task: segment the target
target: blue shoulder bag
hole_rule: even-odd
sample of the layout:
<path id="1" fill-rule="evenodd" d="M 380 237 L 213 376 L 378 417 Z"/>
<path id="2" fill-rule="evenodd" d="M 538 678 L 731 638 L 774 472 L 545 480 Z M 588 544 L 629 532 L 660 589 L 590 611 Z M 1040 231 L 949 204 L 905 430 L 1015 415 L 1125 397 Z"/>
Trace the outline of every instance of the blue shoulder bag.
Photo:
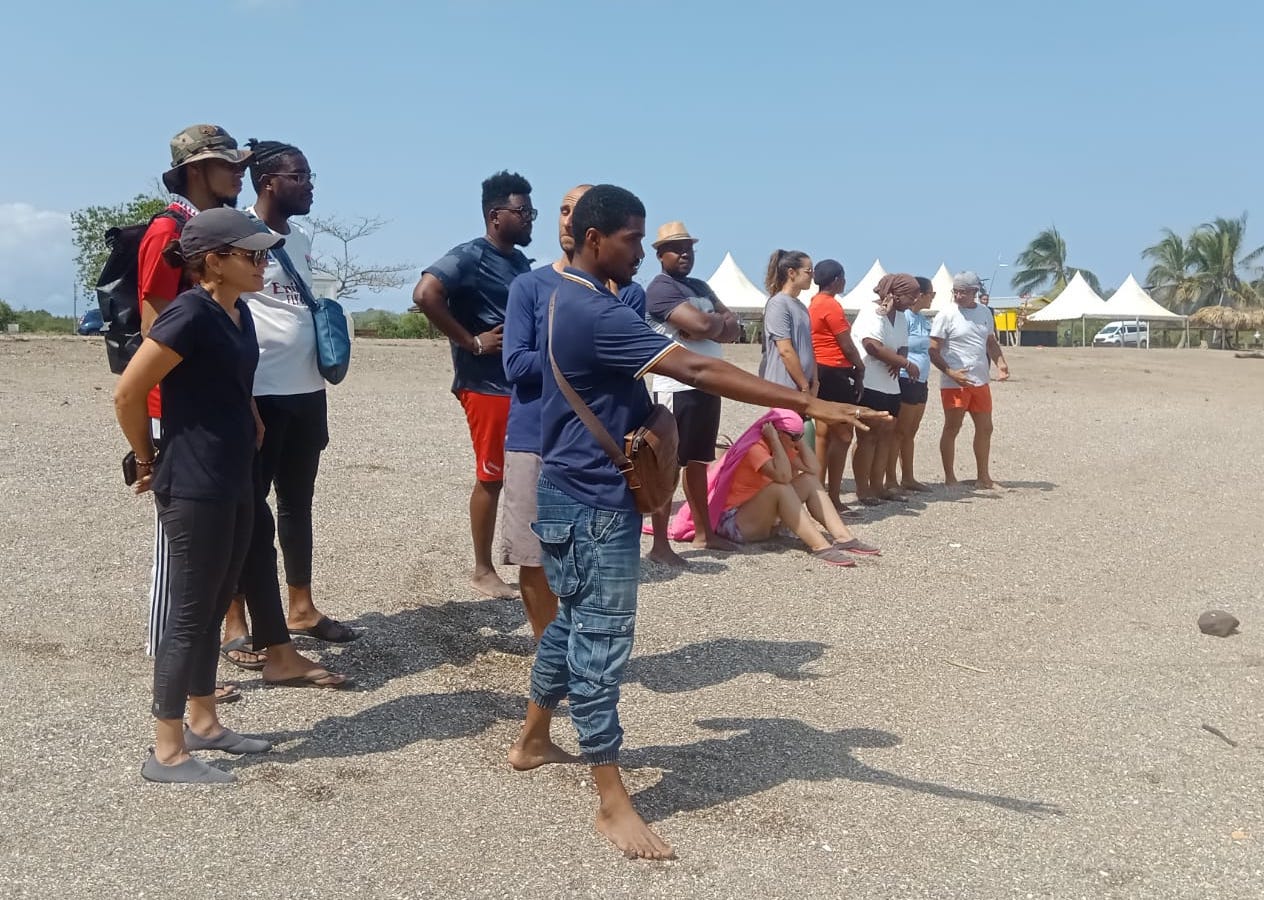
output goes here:
<path id="1" fill-rule="evenodd" d="M 308 285 L 298 274 L 284 247 L 277 247 L 268 251 L 274 255 L 288 276 L 297 286 L 303 301 L 308 307 L 313 317 L 315 328 L 318 368 L 322 377 L 331 384 L 338 384 L 344 379 L 348 371 L 351 354 L 351 340 L 344 311 L 338 302 L 331 299 L 314 297 Z"/>

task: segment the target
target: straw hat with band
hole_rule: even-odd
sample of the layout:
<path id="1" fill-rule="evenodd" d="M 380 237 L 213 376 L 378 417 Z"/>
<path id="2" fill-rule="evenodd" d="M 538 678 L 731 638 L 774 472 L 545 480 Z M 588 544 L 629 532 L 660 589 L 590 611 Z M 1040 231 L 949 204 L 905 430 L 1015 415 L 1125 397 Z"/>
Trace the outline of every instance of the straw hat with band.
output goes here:
<path id="1" fill-rule="evenodd" d="M 655 240 L 651 246 L 657 250 L 662 244 L 688 242 L 695 245 L 699 240 L 691 236 L 683 222 L 674 220 L 659 227 Z"/>

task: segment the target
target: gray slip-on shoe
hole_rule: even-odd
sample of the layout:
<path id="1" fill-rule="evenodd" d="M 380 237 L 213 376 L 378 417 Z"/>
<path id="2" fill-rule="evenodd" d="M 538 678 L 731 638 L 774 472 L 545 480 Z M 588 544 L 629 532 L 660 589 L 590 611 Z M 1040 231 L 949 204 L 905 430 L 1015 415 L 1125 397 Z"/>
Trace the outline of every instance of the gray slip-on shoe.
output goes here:
<path id="1" fill-rule="evenodd" d="M 200 760 L 192 757 L 176 765 L 165 765 L 157 762 L 152 749 L 141 767 L 141 774 L 144 779 L 152 782 L 174 784 L 182 783 L 189 784 L 224 784 L 236 782 L 236 775 L 211 766 Z"/>
<path id="2" fill-rule="evenodd" d="M 260 738 L 253 738 L 241 735 L 229 729 L 225 728 L 221 734 L 213 739 L 204 738 L 193 732 L 186 726 L 184 730 L 184 739 L 187 750 L 213 750 L 236 754 L 252 754 L 269 752 L 272 748 L 270 742 Z"/>

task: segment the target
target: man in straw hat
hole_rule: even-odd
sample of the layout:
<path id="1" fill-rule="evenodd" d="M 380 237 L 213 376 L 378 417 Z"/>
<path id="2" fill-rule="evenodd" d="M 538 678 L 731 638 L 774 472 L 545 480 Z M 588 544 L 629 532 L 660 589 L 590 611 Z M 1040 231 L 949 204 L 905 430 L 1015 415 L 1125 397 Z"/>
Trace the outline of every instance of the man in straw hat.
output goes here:
<path id="1" fill-rule="evenodd" d="M 975 273 L 966 270 L 953 278 L 953 304 L 936 315 L 931 331 L 929 355 L 932 364 L 941 371 L 941 396 L 945 415 L 940 444 L 946 486 L 958 484 L 954 469 L 955 442 L 968 411 L 973 421 L 975 430 L 973 445 L 977 468 L 976 487 L 983 489 L 995 488 L 989 469 L 992 422 L 992 400 L 989 383 L 991 362 L 996 362 L 1000 381 L 1009 378 L 1009 370 L 996 337 L 993 312 L 976 299 L 982 290 L 982 282 Z"/>
<path id="2" fill-rule="evenodd" d="M 252 151 L 239 149 L 236 141 L 220 125 L 198 124 L 183 129 L 170 140 L 171 166 L 162 176 L 162 182 L 173 198 L 167 208 L 152 220 L 141 240 L 138 253 L 137 284 L 142 334 L 147 335 L 153 322 L 186 285 L 182 283 L 182 272 L 164 261 L 162 253 L 169 243 L 179 238 L 185 223 L 199 212 L 220 207 L 235 207 L 243 185 L 243 176 Z M 168 551 L 167 540 L 160 521 L 156 520 L 155 554 L 151 588 L 148 652 L 155 652 L 169 616 Z M 161 440 L 161 399 L 156 386 L 148 396 L 148 409 L 151 420 L 151 436 L 156 442 Z M 239 699 L 241 693 L 232 685 L 219 685 L 216 697 L 222 702 Z"/>
<path id="3" fill-rule="evenodd" d="M 721 342 L 735 342 L 739 334 L 739 322 L 703 280 L 689 278 L 695 262 L 694 247 L 698 239 L 691 236 L 683 222 L 675 221 L 660 226 L 653 244 L 663 271 L 646 287 L 647 319 L 652 328 L 698 354 L 722 359 Z M 693 547 L 724 551 L 735 550 L 735 545 L 714 533 L 707 510 L 707 466 L 715 460 L 721 413 L 721 397 L 696 389 L 667 375 L 654 375 L 653 386 L 657 401 L 673 411 L 679 435 L 678 462 L 684 470 L 684 491 L 697 527 Z M 685 562 L 672 548 L 668 539 L 668 508 L 652 514 L 654 541 L 648 558 L 673 567 L 685 567 Z"/>

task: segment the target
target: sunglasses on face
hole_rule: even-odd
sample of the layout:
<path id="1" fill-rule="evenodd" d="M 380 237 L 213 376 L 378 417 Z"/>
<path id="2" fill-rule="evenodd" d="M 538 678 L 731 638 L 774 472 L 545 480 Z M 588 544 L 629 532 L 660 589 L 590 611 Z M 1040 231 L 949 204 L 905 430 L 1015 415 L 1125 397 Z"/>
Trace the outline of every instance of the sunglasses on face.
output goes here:
<path id="1" fill-rule="evenodd" d="M 216 255 L 223 256 L 237 256 L 249 260 L 255 267 L 264 265 L 267 262 L 269 250 L 244 251 L 239 250 L 218 251 Z"/>
<path id="2" fill-rule="evenodd" d="M 308 171 L 306 172 L 290 172 L 270 173 L 268 177 L 286 178 L 294 181 L 300 184 L 310 184 L 316 176 L 313 172 Z"/>
<path id="3" fill-rule="evenodd" d="M 495 207 L 494 211 L 504 211 L 514 213 L 524 220 L 534 222 L 538 217 L 540 210 L 527 206 L 521 207 Z"/>

